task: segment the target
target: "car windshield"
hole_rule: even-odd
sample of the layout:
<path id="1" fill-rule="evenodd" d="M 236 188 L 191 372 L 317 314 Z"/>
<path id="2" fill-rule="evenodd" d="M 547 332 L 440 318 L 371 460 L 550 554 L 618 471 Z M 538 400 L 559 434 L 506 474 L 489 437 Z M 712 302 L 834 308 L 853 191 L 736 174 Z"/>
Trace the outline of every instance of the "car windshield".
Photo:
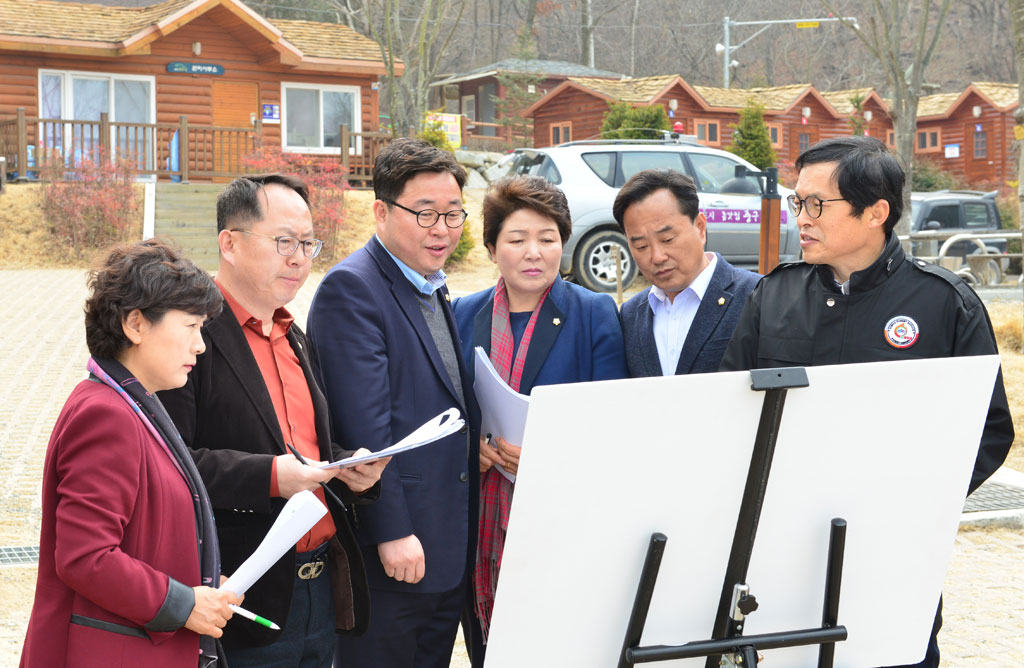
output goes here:
<path id="1" fill-rule="evenodd" d="M 921 210 L 921 203 L 915 200 L 911 200 L 911 218 L 912 222 L 916 224 L 918 222 Z"/>
<path id="2" fill-rule="evenodd" d="M 522 175 L 534 175 L 542 177 L 554 184 L 561 184 L 561 177 L 559 172 L 552 161 L 546 154 L 537 152 L 524 152 L 519 155 L 516 161 L 513 169 L 514 173 Z"/>

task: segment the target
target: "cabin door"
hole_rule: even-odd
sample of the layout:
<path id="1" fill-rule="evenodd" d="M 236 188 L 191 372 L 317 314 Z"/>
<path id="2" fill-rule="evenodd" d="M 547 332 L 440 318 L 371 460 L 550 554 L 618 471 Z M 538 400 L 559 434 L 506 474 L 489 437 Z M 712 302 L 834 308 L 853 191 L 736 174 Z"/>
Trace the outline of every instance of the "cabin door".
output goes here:
<path id="1" fill-rule="evenodd" d="M 242 174 L 241 158 L 255 150 L 254 139 L 255 121 L 260 113 L 258 83 L 251 82 L 213 81 L 212 86 L 213 112 L 212 117 L 213 125 L 219 130 L 214 130 L 211 144 L 208 149 L 211 153 L 213 170 L 228 178 Z"/>

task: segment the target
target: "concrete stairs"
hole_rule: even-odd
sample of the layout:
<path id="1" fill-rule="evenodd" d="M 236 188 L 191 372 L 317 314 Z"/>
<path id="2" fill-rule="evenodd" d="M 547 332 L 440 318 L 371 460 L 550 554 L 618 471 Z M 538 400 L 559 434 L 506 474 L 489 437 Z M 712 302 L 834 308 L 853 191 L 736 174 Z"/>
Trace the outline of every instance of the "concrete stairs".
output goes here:
<path id="1" fill-rule="evenodd" d="M 155 187 L 154 220 L 154 235 L 171 238 L 182 248 L 187 256 L 199 266 L 211 272 L 216 271 L 218 264 L 218 254 L 216 220 L 216 197 L 226 187 L 222 184 L 199 184 L 157 183 Z"/>

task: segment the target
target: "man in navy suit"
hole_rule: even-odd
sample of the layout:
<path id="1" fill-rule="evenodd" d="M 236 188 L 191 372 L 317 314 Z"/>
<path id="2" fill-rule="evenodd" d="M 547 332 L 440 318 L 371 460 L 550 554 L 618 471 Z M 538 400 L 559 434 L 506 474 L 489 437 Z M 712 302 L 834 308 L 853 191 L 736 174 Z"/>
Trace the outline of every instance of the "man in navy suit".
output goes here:
<path id="1" fill-rule="evenodd" d="M 364 555 L 371 595 L 370 627 L 362 638 L 339 638 L 336 666 L 356 668 L 448 667 L 475 554 L 479 479 L 478 430 L 479 418 L 466 372 L 442 267 L 457 245 L 466 216 L 461 200 L 466 174 L 451 155 L 417 139 L 397 139 L 380 152 L 374 167 L 376 233 L 366 245 L 327 272 L 312 302 L 308 326 L 338 440 L 378 450 L 397 442 L 428 420 L 456 406 L 471 426 L 433 444 L 395 456 L 383 473 L 381 497 L 375 505 L 355 510 L 357 536 Z"/>
<path id="2" fill-rule="evenodd" d="M 700 211 L 696 188 L 691 178 L 676 171 L 659 169 L 638 172 L 622 187 L 613 205 L 613 215 L 625 233 L 633 256 L 640 270 L 653 285 L 624 303 L 621 314 L 629 377 L 639 377 L 716 372 L 744 305 L 759 279 L 759 275 L 733 267 L 718 254 L 705 252 L 706 218 Z"/>

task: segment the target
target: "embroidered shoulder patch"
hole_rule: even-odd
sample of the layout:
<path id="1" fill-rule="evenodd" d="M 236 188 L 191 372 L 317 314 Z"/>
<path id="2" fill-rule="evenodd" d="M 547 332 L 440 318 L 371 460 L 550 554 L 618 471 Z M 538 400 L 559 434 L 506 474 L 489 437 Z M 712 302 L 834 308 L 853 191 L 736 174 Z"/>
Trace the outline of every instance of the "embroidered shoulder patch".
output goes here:
<path id="1" fill-rule="evenodd" d="M 901 315 L 891 318 L 887 323 L 884 330 L 884 335 L 888 343 L 894 347 L 899 348 L 905 348 L 909 347 L 915 343 L 919 335 L 919 329 L 917 324 L 911 317 Z"/>

